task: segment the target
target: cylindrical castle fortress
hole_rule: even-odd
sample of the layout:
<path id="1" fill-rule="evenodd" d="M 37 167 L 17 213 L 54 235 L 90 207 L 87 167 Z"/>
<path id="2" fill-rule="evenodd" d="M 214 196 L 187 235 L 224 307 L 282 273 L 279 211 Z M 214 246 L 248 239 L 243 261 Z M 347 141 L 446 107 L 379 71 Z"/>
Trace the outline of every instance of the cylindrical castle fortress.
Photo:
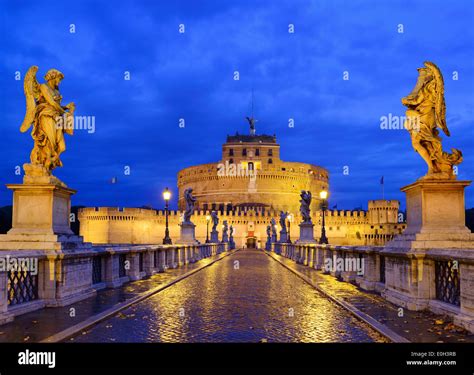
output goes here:
<path id="1" fill-rule="evenodd" d="M 263 135 L 237 135 L 227 136 L 227 140 L 223 147 L 222 158 L 219 162 L 199 165 L 183 169 L 178 174 L 179 202 L 179 209 L 183 210 L 185 206 L 183 195 L 185 189 L 192 188 L 193 194 L 197 199 L 196 208 L 204 210 L 233 210 L 237 208 L 255 208 L 259 207 L 277 211 L 286 211 L 295 214 L 299 211 L 299 202 L 301 190 L 308 190 L 312 192 L 313 198 L 311 209 L 315 211 L 319 209 L 319 191 L 328 189 L 328 171 L 321 167 L 310 164 L 298 162 L 285 162 L 280 159 L 280 148 L 275 136 Z"/>

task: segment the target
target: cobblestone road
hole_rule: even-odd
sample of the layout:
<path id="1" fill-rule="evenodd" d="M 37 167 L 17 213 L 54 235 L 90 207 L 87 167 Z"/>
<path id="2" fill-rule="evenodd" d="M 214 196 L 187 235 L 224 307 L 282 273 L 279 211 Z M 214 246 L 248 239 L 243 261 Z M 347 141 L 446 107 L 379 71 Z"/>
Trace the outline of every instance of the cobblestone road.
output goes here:
<path id="1" fill-rule="evenodd" d="M 346 311 L 333 303 L 291 272 L 259 250 L 242 250 L 206 268 L 161 292 L 123 311 L 69 340 L 73 342 L 287 342 L 382 342 L 386 340 L 366 324 L 359 321 Z"/>

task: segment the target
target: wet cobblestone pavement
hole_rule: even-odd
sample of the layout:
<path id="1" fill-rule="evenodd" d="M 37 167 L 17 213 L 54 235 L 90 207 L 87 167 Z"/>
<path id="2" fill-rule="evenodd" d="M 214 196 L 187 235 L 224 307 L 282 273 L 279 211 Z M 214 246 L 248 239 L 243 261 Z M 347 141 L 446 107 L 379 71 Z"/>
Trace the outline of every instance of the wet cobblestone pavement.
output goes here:
<path id="1" fill-rule="evenodd" d="M 331 301 L 283 266 L 259 250 L 242 250 L 231 255 L 162 291 L 126 309 L 106 320 L 68 340 L 68 342 L 386 342 L 384 338 L 370 327 Z"/>
<path id="2" fill-rule="evenodd" d="M 316 270 L 304 265 L 298 264 L 294 261 L 274 253 L 269 254 L 291 268 L 296 270 L 308 278 L 314 283 L 331 295 L 344 301 L 349 303 L 361 311 L 376 319 L 396 333 L 412 342 L 429 342 L 433 343 L 466 342 L 474 342 L 474 334 L 470 334 L 465 330 L 452 324 L 452 320 L 448 317 L 439 315 L 426 311 L 411 311 L 404 309 L 402 317 L 398 316 L 399 311 L 399 307 L 383 299 L 379 294 L 367 292 L 362 290 L 353 284 L 341 281 L 330 275 L 326 275 Z"/>
<path id="3" fill-rule="evenodd" d="M 117 304 L 128 300 L 136 296 L 153 288 L 164 285 L 181 276 L 193 270 L 207 265 L 222 255 L 203 259 L 198 262 L 185 265 L 175 269 L 169 269 L 165 272 L 156 274 L 149 278 L 128 283 L 120 287 L 112 289 L 106 289 L 98 291 L 96 295 L 86 299 L 64 307 L 47 308 L 35 311 L 16 317 L 13 322 L 0 326 L 0 342 L 37 342 L 55 334 L 85 320 L 91 316 L 99 313 Z M 75 308 L 74 315 L 71 314 L 71 308 Z"/>

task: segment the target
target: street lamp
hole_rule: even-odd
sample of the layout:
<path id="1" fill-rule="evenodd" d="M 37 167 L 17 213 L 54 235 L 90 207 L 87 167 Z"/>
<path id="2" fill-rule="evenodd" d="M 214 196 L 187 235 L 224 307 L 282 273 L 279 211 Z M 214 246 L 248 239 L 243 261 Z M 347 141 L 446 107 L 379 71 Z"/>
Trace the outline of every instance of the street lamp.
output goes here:
<path id="1" fill-rule="evenodd" d="M 211 216 L 210 215 L 206 215 L 207 232 L 206 237 L 206 243 L 210 243 L 209 236 L 209 225 L 211 218 Z"/>
<path id="2" fill-rule="evenodd" d="M 327 208 L 327 201 L 328 193 L 326 190 L 322 190 L 319 194 L 321 200 L 322 200 L 321 204 L 322 214 L 322 222 L 321 237 L 319 243 L 322 244 L 328 244 L 328 238 L 326 237 L 325 224 L 325 212 Z"/>
<path id="3" fill-rule="evenodd" d="M 169 187 L 166 187 L 163 193 L 163 197 L 165 201 L 165 220 L 166 224 L 165 231 L 165 236 L 163 240 L 163 244 L 172 244 L 172 241 L 169 235 L 169 227 L 168 223 L 169 209 L 169 201 L 171 197 L 171 193 L 168 188 Z"/>
<path id="4" fill-rule="evenodd" d="M 293 214 L 289 214 L 288 217 L 288 243 L 291 243 L 290 232 L 291 234 L 291 224 L 293 220 Z"/>

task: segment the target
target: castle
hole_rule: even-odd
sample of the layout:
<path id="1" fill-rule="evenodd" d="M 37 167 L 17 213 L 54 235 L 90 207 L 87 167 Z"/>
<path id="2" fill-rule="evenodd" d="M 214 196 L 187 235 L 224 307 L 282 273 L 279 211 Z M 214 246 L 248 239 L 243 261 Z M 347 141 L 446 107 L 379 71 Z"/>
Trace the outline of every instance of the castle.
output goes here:
<path id="1" fill-rule="evenodd" d="M 266 228 L 272 218 L 278 219 L 280 211 L 290 212 L 289 232 L 291 241 L 300 237 L 298 224 L 302 221 L 299 211 L 300 191 L 307 190 L 312 192 L 311 214 L 314 225 L 314 237 L 319 238 L 321 231 L 321 215 L 319 195 L 320 190 L 329 190 L 329 174 L 327 170 L 315 165 L 299 162 L 288 162 L 280 160 L 280 148 L 275 135 L 256 135 L 253 117 L 249 118 L 250 135 L 229 135 L 222 149 L 222 159 L 217 162 L 188 167 L 179 172 L 177 182 L 179 192 L 178 211 L 169 211 L 169 231 L 174 243 L 180 238 L 179 226 L 185 205 L 183 194 L 185 189 L 192 188 L 197 201 L 192 221 L 196 226 L 196 239 L 201 242 L 206 241 L 210 211 L 215 210 L 219 213 L 220 225 L 225 219 L 234 229 L 234 239 L 237 246 L 264 246 L 266 239 Z M 80 233 L 86 241 L 94 243 L 123 243 L 140 244 L 161 243 L 165 229 L 165 210 L 133 208 L 100 208 L 84 208 L 79 211 Z M 406 224 L 398 222 L 399 201 L 374 200 L 368 202 L 368 211 L 326 210 L 326 233 L 331 244 L 345 245 L 382 245 L 405 228 Z"/>

